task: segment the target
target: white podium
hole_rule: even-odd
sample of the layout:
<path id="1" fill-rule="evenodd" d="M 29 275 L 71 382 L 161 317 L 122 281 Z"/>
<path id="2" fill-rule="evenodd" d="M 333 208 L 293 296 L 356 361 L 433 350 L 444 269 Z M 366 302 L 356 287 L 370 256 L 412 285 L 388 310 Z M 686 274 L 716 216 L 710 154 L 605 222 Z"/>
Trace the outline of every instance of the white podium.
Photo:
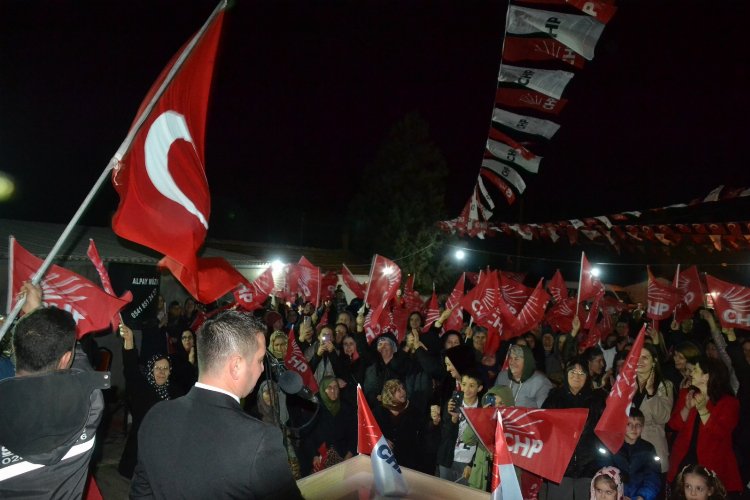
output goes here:
<path id="1" fill-rule="evenodd" d="M 366 455 L 359 455 L 351 459 L 297 481 L 298 486 L 303 496 L 308 500 L 361 500 L 373 498 L 380 498 L 374 486 L 370 457 Z M 417 500 L 454 499 L 466 500 L 477 499 L 488 500 L 489 493 L 481 491 L 418 472 L 401 466 L 402 471 L 409 489 L 409 495 L 404 498 Z"/>

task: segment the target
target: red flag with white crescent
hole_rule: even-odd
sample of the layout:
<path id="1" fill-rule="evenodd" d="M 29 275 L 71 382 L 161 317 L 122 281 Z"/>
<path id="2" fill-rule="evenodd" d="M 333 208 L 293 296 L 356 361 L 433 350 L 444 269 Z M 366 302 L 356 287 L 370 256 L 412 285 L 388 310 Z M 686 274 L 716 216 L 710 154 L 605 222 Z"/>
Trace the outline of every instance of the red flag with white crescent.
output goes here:
<path id="1" fill-rule="evenodd" d="M 395 297 L 401 282 L 401 270 L 394 262 L 380 255 L 375 255 L 371 269 L 367 292 L 365 299 L 365 303 L 372 309 L 372 323 L 378 323 L 380 316 L 383 312 L 391 299 Z"/>
<path id="2" fill-rule="evenodd" d="M 253 311 L 262 307 L 269 294 L 273 291 L 275 284 L 272 272 L 272 267 L 270 266 L 251 283 L 247 284 L 243 284 L 238 288 L 233 291 L 234 299 L 237 305 L 242 309 L 248 311 Z"/>
<path id="3" fill-rule="evenodd" d="M 735 328 L 750 329 L 750 288 L 720 280 L 706 274 L 706 280 L 709 292 L 712 296 L 715 308 L 721 325 L 726 328 Z"/>
<path id="4" fill-rule="evenodd" d="M 621 369 L 606 401 L 606 406 L 595 428 L 594 432 L 605 445 L 613 454 L 617 453 L 623 444 L 631 405 L 636 389 L 636 368 L 644 343 L 646 332 L 646 326 L 644 323 Z"/>
<path id="5" fill-rule="evenodd" d="M 120 311 L 133 300 L 131 292 L 127 291 L 120 297 L 107 293 L 88 280 L 79 275 L 57 265 L 52 265 L 43 277 L 40 283 L 44 303 L 70 312 L 76 324 L 76 337 L 80 339 L 87 334 L 109 328 L 114 322 Z M 24 281 L 30 281 L 44 262 L 26 250 L 11 236 L 9 262 L 10 269 L 9 284 L 8 310 L 12 310 L 16 303 L 18 294 Z"/>
<path id="6" fill-rule="evenodd" d="M 206 236 L 210 214 L 210 195 L 204 167 L 204 144 L 207 106 L 215 59 L 220 38 L 226 3 L 222 3 L 215 11 L 204 26 L 181 50 L 161 73 L 141 105 L 128 138 L 115 156 L 116 165 L 112 180 L 121 200 L 112 221 L 112 228 L 118 236 L 153 249 L 164 255 L 159 265 L 170 270 L 192 296 L 202 303 L 213 302 L 245 281 L 242 275 L 223 259 L 199 259 L 196 254 L 203 244 Z"/>
<path id="7" fill-rule="evenodd" d="M 647 266 L 648 281 L 647 304 L 647 316 L 652 319 L 661 320 L 669 318 L 677 306 L 682 300 L 682 294 L 678 288 L 662 283 L 655 279 L 655 278 Z"/>

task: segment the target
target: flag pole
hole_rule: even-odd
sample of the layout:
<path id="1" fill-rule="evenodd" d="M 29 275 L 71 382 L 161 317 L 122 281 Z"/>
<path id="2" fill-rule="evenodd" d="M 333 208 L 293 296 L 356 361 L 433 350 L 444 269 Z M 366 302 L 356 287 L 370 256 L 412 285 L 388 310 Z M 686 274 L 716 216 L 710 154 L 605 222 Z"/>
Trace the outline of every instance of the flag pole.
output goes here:
<path id="1" fill-rule="evenodd" d="M 40 267 L 32 278 L 31 283 L 36 286 L 47 271 L 63 245 L 99 190 L 114 168 L 122 159 L 129 149 L 134 139 L 158 101 L 172 80 L 205 32 L 213 20 L 227 5 L 227 0 L 222 0 L 217 6 L 201 29 L 193 38 L 172 67 L 159 88 L 147 106 L 138 118 L 114 156 L 105 168 L 64 230 Z M 9 314 L 0 330 L 0 340 L 2 339 L 23 307 L 26 299 L 23 295 Z"/>
<path id="2" fill-rule="evenodd" d="M 577 298 L 575 316 L 577 317 L 578 313 L 580 300 L 581 290 L 581 286 L 583 270 L 583 261 L 585 254 L 582 250 L 581 262 L 579 276 L 579 284 L 577 294 Z"/>
<path id="3" fill-rule="evenodd" d="M 675 288 L 679 288 L 679 282 L 680 264 L 678 263 L 674 280 L 673 284 Z M 673 321 L 676 321 L 676 316 L 677 306 L 673 312 Z"/>
<path id="4" fill-rule="evenodd" d="M 372 281 L 373 271 L 374 273 L 374 267 L 377 256 L 377 254 L 374 254 L 372 259 L 370 272 L 369 275 L 368 280 L 367 287 L 363 303 L 362 310 L 367 306 L 367 301 L 369 297 L 369 292 Z"/>

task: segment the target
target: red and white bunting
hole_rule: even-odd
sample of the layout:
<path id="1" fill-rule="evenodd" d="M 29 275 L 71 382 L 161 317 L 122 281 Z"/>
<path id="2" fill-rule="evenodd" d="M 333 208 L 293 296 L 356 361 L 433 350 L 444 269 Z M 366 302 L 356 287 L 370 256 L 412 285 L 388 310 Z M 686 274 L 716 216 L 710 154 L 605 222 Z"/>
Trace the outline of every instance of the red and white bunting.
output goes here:
<path id="1" fill-rule="evenodd" d="M 589 16 L 568 14 L 527 8 L 511 5 L 509 9 L 506 27 L 507 34 L 518 35 L 532 35 L 540 33 L 545 33 L 576 52 L 588 60 L 593 60 L 596 46 L 605 26 L 603 23 Z"/>
<path id="2" fill-rule="evenodd" d="M 535 37 L 525 36 L 521 37 L 508 34 L 505 38 L 503 50 L 503 59 L 512 62 L 541 61 L 545 62 L 550 61 L 561 61 L 582 70 L 585 64 L 585 59 L 568 47 L 554 39 L 545 36 Z"/>
<path id="3" fill-rule="evenodd" d="M 560 70 L 548 70 L 503 64 L 500 69 L 498 80 L 499 83 L 519 85 L 536 91 L 556 99 L 561 99 L 563 93 L 566 87 L 574 75 L 574 73 Z"/>
<path id="4" fill-rule="evenodd" d="M 526 184 L 522 177 L 518 173 L 515 169 L 508 165 L 495 160 L 486 159 L 482 161 L 482 167 L 488 169 L 506 179 L 519 193 L 523 193 L 526 188 Z"/>
<path id="5" fill-rule="evenodd" d="M 557 115 L 563 110 L 568 101 L 567 99 L 556 99 L 533 90 L 529 89 L 521 89 L 513 87 L 502 86 L 498 88 L 496 92 L 495 103 L 502 106 L 518 108 L 526 108 L 541 112 Z"/>
<path id="6" fill-rule="evenodd" d="M 559 129 L 560 125 L 548 120 L 540 119 L 529 116 L 521 115 L 504 110 L 499 108 L 495 108 L 492 115 L 492 121 L 499 124 L 520 132 L 543 137 L 546 139 L 551 139 Z"/>

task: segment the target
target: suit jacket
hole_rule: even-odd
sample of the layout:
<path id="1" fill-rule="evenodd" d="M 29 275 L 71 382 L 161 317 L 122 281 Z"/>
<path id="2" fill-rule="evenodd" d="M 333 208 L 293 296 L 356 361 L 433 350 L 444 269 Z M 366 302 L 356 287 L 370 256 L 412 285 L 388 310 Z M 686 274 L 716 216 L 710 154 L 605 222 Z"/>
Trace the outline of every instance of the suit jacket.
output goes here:
<path id="1" fill-rule="evenodd" d="M 275 498 L 302 498 L 292 477 L 280 430 L 246 414 L 232 397 L 214 391 L 193 387 L 186 396 L 154 405 L 144 420 L 138 435 L 138 460 L 130 491 L 131 498 L 207 499 L 228 498 L 256 499 Z"/>

